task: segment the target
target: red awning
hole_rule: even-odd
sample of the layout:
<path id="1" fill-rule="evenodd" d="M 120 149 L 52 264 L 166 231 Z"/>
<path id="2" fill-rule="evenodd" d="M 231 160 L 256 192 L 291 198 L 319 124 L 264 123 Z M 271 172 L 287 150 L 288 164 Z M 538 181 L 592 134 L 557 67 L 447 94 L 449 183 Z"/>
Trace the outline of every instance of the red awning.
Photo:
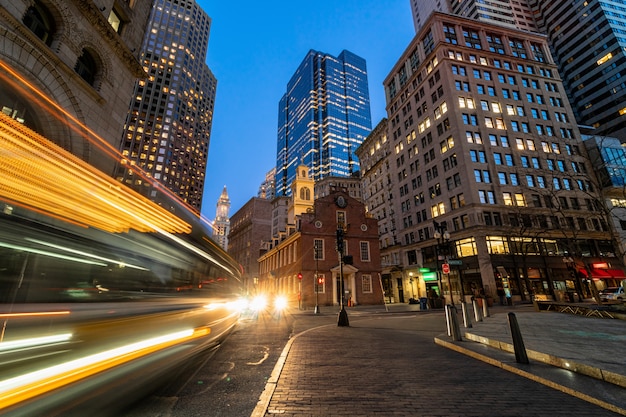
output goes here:
<path id="1" fill-rule="evenodd" d="M 614 269 L 591 269 L 592 278 L 597 279 L 622 278 L 626 278 L 626 274 L 622 270 Z M 577 271 L 581 274 L 586 278 L 588 277 L 587 270 L 582 268 Z"/>
<path id="2" fill-rule="evenodd" d="M 612 277 L 610 275 L 602 270 L 596 269 L 592 269 L 591 272 L 592 274 L 592 278 L 597 279 L 608 278 Z M 580 268 L 578 271 L 583 277 L 588 278 L 588 273 L 586 269 Z"/>
<path id="3" fill-rule="evenodd" d="M 609 269 L 605 271 L 612 277 L 615 278 L 626 278 L 626 275 L 623 270 L 617 269 Z"/>

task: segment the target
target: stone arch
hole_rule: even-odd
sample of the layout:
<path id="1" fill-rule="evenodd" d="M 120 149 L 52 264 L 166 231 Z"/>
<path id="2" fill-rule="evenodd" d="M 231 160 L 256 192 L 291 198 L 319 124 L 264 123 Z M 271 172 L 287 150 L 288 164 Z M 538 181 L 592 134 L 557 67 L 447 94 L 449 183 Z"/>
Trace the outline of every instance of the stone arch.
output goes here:
<path id="1" fill-rule="evenodd" d="M 32 87 L 40 91 L 78 120 L 84 123 L 84 118 L 79 101 L 54 62 L 50 57 L 13 32 L 0 27 L 0 38 L 4 39 L 3 47 L 0 51 L 0 60 L 9 67 L 15 69 L 24 76 Z M 43 135 L 54 143 L 84 160 L 88 162 L 90 153 L 90 144 L 79 135 L 71 130 L 68 126 L 69 122 L 57 112 L 42 111 L 43 105 L 31 105 L 29 111 L 33 111 L 34 120 L 31 124 L 37 132 Z M 30 87 L 18 82 L 10 77 L 1 77 L 0 81 L 4 86 L 4 90 L 12 94 L 6 98 L 29 103 L 36 103 L 41 100 L 37 95 L 33 94 Z"/>

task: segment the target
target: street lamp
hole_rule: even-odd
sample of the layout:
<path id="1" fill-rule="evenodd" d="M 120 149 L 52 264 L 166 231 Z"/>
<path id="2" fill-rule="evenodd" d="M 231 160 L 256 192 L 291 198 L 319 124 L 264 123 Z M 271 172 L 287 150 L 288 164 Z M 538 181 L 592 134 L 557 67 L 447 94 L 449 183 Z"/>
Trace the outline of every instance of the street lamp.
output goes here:
<path id="1" fill-rule="evenodd" d="M 449 253 L 449 244 L 450 234 L 447 230 L 447 223 L 434 221 L 434 225 L 435 231 L 433 235 L 437 241 L 436 250 L 436 255 L 437 275 L 439 279 L 440 292 L 440 296 L 443 296 L 443 280 L 442 276 L 443 274 L 440 268 L 439 261 L 439 256 L 441 252 L 443 256 L 443 263 L 447 264 L 447 260 Z M 451 282 L 448 276 L 449 288 L 450 292 L 451 304 L 454 305 L 452 293 L 452 287 Z M 445 252 L 442 250 L 445 249 Z"/>
<path id="2" fill-rule="evenodd" d="M 315 239 L 314 243 L 315 263 L 315 269 L 316 267 L 314 278 L 315 303 L 314 315 L 320 313 L 318 301 L 319 284 L 318 269 L 318 262 L 320 255 L 319 241 Z"/>
<path id="3" fill-rule="evenodd" d="M 347 313 L 345 309 L 344 300 L 344 287 L 343 264 L 344 242 L 344 231 L 342 227 L 339 227 L 336 232 L 337 238 L 337 250 L 339 259 L 340 273 L 340 298 L 341 308 L 338 317 L 338 327 L 345 327 L 349 326 L 349 321 Z"/>

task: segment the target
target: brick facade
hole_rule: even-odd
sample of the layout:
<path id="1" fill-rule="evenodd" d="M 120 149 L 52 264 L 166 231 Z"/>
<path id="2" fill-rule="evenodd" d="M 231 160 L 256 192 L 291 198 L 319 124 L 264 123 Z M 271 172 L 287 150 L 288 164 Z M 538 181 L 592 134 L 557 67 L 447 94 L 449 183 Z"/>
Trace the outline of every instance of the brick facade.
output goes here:
<path id="1" fill-rule="evenodd" d="M 313 211 L 298 216 L 296 224 L 296 231 L 266 253 L 260 259 L 260 288 L 267 293 L 288 295 L 303 308 L 311 308 L 316 305 L 315 276 L 324 277 L 324 283 L 318 286 L 317 305 L 340 305 L 340 276 L 343 271 L 345 295 L 344 304 L 383 304 L 380 282 L 380 257 L 376 219 L 366 214 L 365 207 L 361 202 L 349 196 L 345 190 L 336 190 L 327 196 L 315 200 Z M 343 223 L 345 255 L 352 257 L 352 264 L 340 263 L 337 248 L 337 229 Z M 316 240 L 320 244 L 318 260 L 315 256 Z M 339 197 L 344 198 L 345 206 L 341 203 Z"/>

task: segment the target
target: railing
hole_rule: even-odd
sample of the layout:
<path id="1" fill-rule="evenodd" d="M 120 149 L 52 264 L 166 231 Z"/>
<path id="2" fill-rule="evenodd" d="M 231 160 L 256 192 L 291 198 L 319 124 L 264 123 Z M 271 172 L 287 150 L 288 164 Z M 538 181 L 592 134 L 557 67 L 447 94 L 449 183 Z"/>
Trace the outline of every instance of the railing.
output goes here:
<path id="1" fill-rule="evenodd" d="M 578 315 L 589 317 L 609 318 L 613 319 L 617 317 L 602 306 L 574 304 L 575 303 L 561 303 L 550 301 L 535 301 L 536 308 L 540 311 L 553 311 Z"/>

